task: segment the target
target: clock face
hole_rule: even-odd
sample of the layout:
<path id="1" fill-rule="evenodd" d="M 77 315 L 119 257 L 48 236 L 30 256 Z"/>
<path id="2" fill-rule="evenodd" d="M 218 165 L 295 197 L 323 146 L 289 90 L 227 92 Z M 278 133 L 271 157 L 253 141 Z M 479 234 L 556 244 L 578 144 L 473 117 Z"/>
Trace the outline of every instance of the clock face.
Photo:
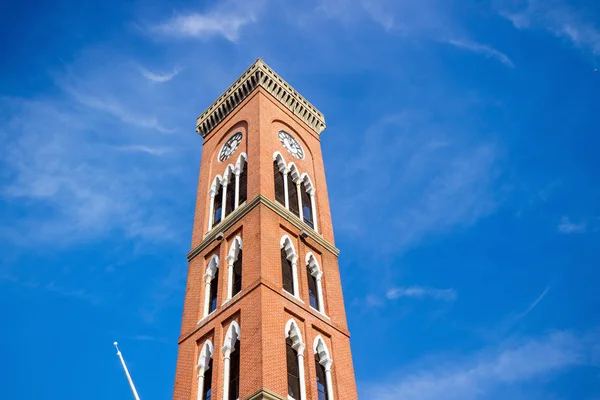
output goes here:
<path id="1" fill-rule="evenodd" d="M 241 142 L 242 136 L 242 132 L 237 132 L 229 138 L 223 146 L 219 154 L 219 161 L 222 162 L 228 159 L 235 151 Z"/>
<path id="2" fill-rule="evenodd" d="M 280 141 L 285 148 L 295 157 L 299 159 L 304 159 L 304 153 L 302 148 L 300 145 L 291 135 L 284 131 L 280 131 L 278 135 Z"/>

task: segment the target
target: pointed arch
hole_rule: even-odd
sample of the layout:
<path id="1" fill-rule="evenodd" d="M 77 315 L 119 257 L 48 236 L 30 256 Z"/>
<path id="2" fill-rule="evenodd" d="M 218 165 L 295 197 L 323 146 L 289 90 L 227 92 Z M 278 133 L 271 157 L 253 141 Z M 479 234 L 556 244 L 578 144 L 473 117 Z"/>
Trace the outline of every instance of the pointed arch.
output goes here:
<path id="1" fill-rule="evenodd" d="M 241 332 L 240 327 L 237 321 L 232 321 L 229 326 L 225 336 L 223 347 L 225 348 L 234 349 L 236 344 L 240 339 L 240 334 Z"/>
<path id="2" fill-rule="evenodd" d="M 309 290 L 309 303 L 311 307 L 323 314 L 325 314 L 323 290 L 322 287 L 322 270 L 316 258 L 312 252 L 308 252 L 305 258 L 307 273 L 307 278 Z"/>
<path id="3" fill-rule="evenodd" d="M 302 183 L 307 189 L 308 190 L 316 190 L 309 176 L 305 171 L 301 176 L 300 179 Z"/>
<path id="4" fill-rule="evenodd" d="M 242 287 L 242 240 L 240 236 L 236 236 L 232 242 L 227 256 L 228 270 L 228 274 L 227 301 L 241 291 Z"/>
<path id="5" fill-rule="evenodd" d="M 207 339 L 202 347 L 198 358 L 198 362 L 197 366 L 199 367 L 203 367 L 207 369 L 209 362 L 212 358 L 214 353 L 214 347 L 212 343 L 209 339 Z"/>
<path id="6" fill-rule="evenodd" d="M 287 165 L 284 158 L 281 154 L 281 153 L 277 151 L 273 153 L 273 159 L 274 161 L 277 165 L 279 169 L 279 170 L 283 172 L 287 167 Z"/>
<path id="7" fill-rule="evenodd" d="M 290 261 L 295 262 L 297 261 L 298 257 L 298 255 L 296 251 L 292 241 L 288 235 L 286 234 L 281 237 L 280 242 L 280 248 L 281 248 L 285 249 L 286 255 L 286 256 Z"/>
<path id="8" fill-rule="evenodd" d="M 287 321 L 287 322 L 285 326 L 285 337 L 288 338 L 292 339 L 294 345 L 303 344 L 302 335 L 299 327 L 295 320 L 292 318 Z"/>
<path id="9" fill-rule="evenodd" d="M 286 354 L 286 359 L 288 391 L 288 399 L 305 400 L 306 394 L 304 372 L 304 351 L 305 345 L 302 340 L 302 334 L 295 320 L 292 317 L 286 324 L 285 328 Z"/>
<path id="10" fill-rule="evenodd" d="M 331 367 L 333 362 L 326 344 L 321 335 L 317 335 L 313 344 L 313 351 L 315 355 L 315 366 L 317 387 L 318 399 L 334 400 L 333 391 L 333 387 Z"/>

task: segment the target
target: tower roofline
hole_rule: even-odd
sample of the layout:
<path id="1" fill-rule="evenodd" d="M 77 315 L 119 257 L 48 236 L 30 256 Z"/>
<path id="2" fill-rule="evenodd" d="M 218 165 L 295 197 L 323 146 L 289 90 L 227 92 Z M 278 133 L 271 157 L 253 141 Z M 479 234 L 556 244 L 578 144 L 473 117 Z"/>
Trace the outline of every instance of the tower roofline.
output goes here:
<path id="1" fill-rule="evenodd" d="M 324 115 L 319 111 L 265 63 L 262 59 L 258 58 L 228 89 L 197 118 L 196 130 L 202 137 L 206 137 L 223 119 L 255 89 L 260 86 L 268 92 L 311 128 L 315 133 L 320 134 L 326 127 Z"/>

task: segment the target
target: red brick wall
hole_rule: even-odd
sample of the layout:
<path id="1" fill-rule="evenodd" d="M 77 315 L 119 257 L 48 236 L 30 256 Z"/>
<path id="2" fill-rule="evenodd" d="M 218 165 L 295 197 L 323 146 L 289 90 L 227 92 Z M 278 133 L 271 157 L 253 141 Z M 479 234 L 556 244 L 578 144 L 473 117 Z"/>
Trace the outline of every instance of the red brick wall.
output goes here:
<path id="1" fill-rule="evenodd" d="M 317 399 L 313 343 L 318 334 L 322 336 L 331 355 L 334 393 L 336 399 L 351 400 L 357 397 L 337 256 L 310 237 L 302 240 L 298 228 L 265 205 L 259 204 L 224 231 L 224 241 L 215 240 L 192 258 L 189 263 L 174 394 L 174 400 L 195 400 L 197 389 L 196 365 L 199 352 L 205 341 L 210 338 L 214 345 L 213 372 L 213 399 L 222 399 L 223 381 L 223 362 L 221 349 L 227 329 L 232 320 L 239 322 L 241 333 L 241 356 L 240 399 L 245 398 L 263 388 L 287 398 L 287 377 L 285 357 L 285 324 L 293 317 L 300 328 L 306 348 L 304 354 L 307 399 Z M 258 88 L 208 135 L 204 141 L 192 240 L 192 249 L 199 245 L 207 232 L 209 204 L 208 192 L 215 175 L 222 174 L 228 164 L 234 164 L 241 152 L 248 154 L 248 202 L 260 194 L 274 201 L 272 158 L 274 152 L 279 151 L 288 163 L 293 160 L 301 173 L 307 172 L 316 188 L 317 212 L 319 231 L 324 240 L 333 245 L 333 234 L 319 137 L 303 123 L 262 88 Z M 301 302 L 282 290 L 280 239 L 285 233 L 290 237 L 298 254 L 298 276 Z M 242 291 L 224 305 L 227 292 L 227 254 L 235 236 L 240 236 L 243 242 Z M 314 254 L 323 272 L 322 280 L 326 317 L 309 307 L 305 257 L 309 251 Z M 202 321 L 205 284 L 203 277 L 212 254 L 219 255 L 217 310 Z M 305 152 L 304 160 L 295 159 L 280 143 L 277 134 L 280 129 L 286 130 L 300 142 Z M 224 141 L 238 130 L 244 134 L 242 142 L 230 159 L 220 163 L 217 158 Z"/>

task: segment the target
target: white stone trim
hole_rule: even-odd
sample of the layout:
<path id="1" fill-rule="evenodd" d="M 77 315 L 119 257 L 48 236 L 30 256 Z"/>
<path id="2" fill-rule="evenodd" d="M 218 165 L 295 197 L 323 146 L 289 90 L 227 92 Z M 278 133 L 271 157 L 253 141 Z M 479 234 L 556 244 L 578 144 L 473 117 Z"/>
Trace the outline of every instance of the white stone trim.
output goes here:
<path id="1" fill-rule="evenodd" d="M 239 253 L 242 248 L 242 240 L 240 236 L 236 236 L 233 240 L 230 247 L 226 260 L 228 265 L 228 274 L 227 293 L 227 297 L 225 302 L 229 301 L 233 296 L 233 264 L 238 260 Z"/>
<path id="2" fill-rule="evenodd" d="M 239 202 L 240 186 L 239 179 L 240 175 L 247 166 L 247 156 L 243 151 L 239 156 L 234 167 L 233 171 L 235 175 L 235 190 L 234 207 L 234 211 L 239 206 Z"/>
<path id="3" fill-rule="evenodd" d="M 314 353 L 319 355 L 319 363 L 323 366 L 325 370 L 327 391 L 327 400 L 334 400 L 332 377 L 331 367 L 333 362 L 326 344 L 321 335 L 317 335 L 314 341 L 313 345 L 313 349 Z"/>
<path id="4" fill-rule="evenodd" d="M 214 352 L 214 348 L 212 343 L 210 340 L 206 340 L 199 354 L 197 367 L 198 375 L 197 400 L 203 400 L 204 383 L 205 372 L 209 369 L 210 361 L 213 357 Z"/>
<path id="5" fill-rule="evenodd" d="M 299 292 L 299 282 L 298 277 L 297 266 L 298 254 L 295 249 L 292 241 L 288 235 L 281 236 L 280 245 L 280 249 L 282 248 L 285 250 L 287 259 L 292 263 L 292 269 L 293 287 L 294 293 L 290 293 L 296 298 L 300 299 Z"/>
<path id="6" fill-rule="evenodd" d="M 299 371 L 300 395 L 300 399 L 294 399 L 297 400 L 306 400 L 306 394 L 304 366 L 304 353 L 305 345 L 302 339 L 301 332 L 295 320 L 292 318 L 286 323 L 285 330 L 285 339 L 290 338 L 292 342 L 292 348 L 297 351 L 297 356 Z"/>
<path id="7" fill-rule="evenodd" d="M 211 258 L 208 263 L 204 277 L 205 283 L 205 295 L 204 302 L 203 315 L 202 319 L 206 318 L 209 314 L 210 292 L 210 288 L 211 282 L 218 272 L 219 264 L 219 258 L 215 253 Z"/>
<path id="8" fill-rule="evenodd" d="M 224 372 L 223 376 L 224 380 L 223 385 L 223 400 L 229 400 L 229 389 L 230 367 L 230 360 L 231 352 L 235 350 L 235 345 L 240 339 L 240 329 L 239 325 L 236 321 L 232 321 L 227 331 L 222 350 L 224 362 Z"/>
<path id="9" fill-rule="evenodd" d="M 305 260 L 307 266 L 310 271 L 311 275 L 315 277 L 317 282 L 317 295 L 319 306 L 320 307 L 316 310 L 325 316 L 325 311 L 323 291 L 322 286 L 322 277 L 323 273 L 321 268 L 316 258 L 312 252 L 308 252 L 306 255 Z"/>
<path id="10" fill-rule="evenodd" d="M 214 222 L 214 199 L 218 191 L 218 185 L 222 184 L 223 179 L 220 175 L 216 175 L 209 189 L 209 199 L 210 197 L 209 206 L 208 231 L 212 229 Z"/>

